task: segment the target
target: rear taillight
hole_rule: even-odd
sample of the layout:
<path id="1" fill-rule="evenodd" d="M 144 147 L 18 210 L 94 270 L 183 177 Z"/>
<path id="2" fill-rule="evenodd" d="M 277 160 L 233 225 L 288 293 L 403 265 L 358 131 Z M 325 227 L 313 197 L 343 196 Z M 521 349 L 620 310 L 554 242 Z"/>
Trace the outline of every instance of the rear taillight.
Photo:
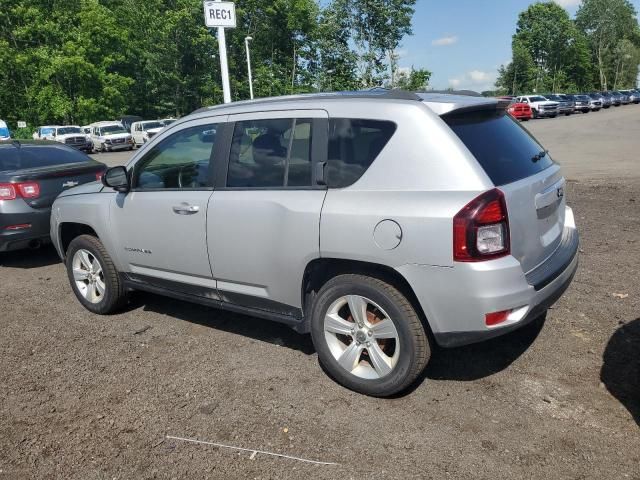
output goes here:
<path id="1" fill-rule="evenodd" d="M 0 200 L 13 200 L 19 197 L 29 199 L 38 198 L 40 195 L 40 187 L 38 183 L 34 182 L 24 182 L 20 183 L 6 183 L 0 184 Z"/>
<path id="2" fill-rule="evenodd" d="M 32 182 L 25 183 L 20 183 L 16 184 L 21 197 L 28 199 L 31 198 L 38 198 L 40 195 L 40 187 L 38 183 Z"/>
<path id="3" fill-rule="evenodd" d="M 463 262 L 474 262 L 492 259 L 510 254 L 508 217 L 503 193 L 497 188 L 484 193 L 473 200 L 455 215 L 453 222 L 453 255 L 454 261 Z"/>
<path id="4" fill-rule="evenodd" d="M 96 179 L 97 181 L 101 181 L 102 177 L 104 172 L 100 171 L 102 172 L 97 172 L 96 175 Z"/>
<path id="5" fill-rule="evenodd" d="M 0 200 L 12 200 L 16 198 L 17 194 L 15 187 L 13 184 L 0 184 Z"/>

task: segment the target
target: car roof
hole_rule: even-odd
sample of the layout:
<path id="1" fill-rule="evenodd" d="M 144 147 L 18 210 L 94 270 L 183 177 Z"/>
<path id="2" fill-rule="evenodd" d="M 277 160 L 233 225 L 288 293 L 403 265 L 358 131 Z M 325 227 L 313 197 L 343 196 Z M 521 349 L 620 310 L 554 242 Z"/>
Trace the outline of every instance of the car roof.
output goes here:
<path id="1" fill-rule="evenodd" d="M 8 140 L 0 141 L 0 147 L 7 148 L 13 147 L 14 148 L 32 147 L 49 146 L 57 148 L 71 149 L 72 148 L 62 143 L 49 140 L 44 140 L 22 139 L 18 140 L 13 138 L 12 140 Z"/>
<path id="2" fill-rule="evenodd" d="M 377 105 L 388 103 L 421 102 L 437 114 L 441 115 L 463 109 L 476 109 L 480 107 L 494 107 L 505 103 L 505 101 L 491 97 L 483 97 L 473 91 L 454 91 L 440 92 L 436 91 L 424 92 L 412 92 L 401 90 L 389 90 L 381 88 L 359 91 L 304 94 L 262 98 L 254 100 L 248 100 L 201 108 L 193 112 L 189 117 L 195 116 L 200 117 L 208 116 L 212 113 L 221 114 L 249 113 L 263 111 L 267 106 L 269 110 L 278 108 L 291 109 L 300 108 L 300 103 L 305 103 L 305 107 L 321 109 L 325 105 L 337 102 L 342 104 L 346 101 L 371 103 L 374 99 Z"/>

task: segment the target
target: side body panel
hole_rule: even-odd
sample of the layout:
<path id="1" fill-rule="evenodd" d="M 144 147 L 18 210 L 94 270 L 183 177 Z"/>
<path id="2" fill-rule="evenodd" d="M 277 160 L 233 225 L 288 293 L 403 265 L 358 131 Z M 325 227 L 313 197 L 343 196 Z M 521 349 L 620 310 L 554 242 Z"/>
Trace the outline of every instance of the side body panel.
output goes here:
<path id="1" fill-rule="evenodd" d="M 322 257 L 341 258 L 379 263 L 396 268 L 405 264 L 415 264 L 453 267 L 452 254 L 452 217 L 467 203 L 481 192 L 491 188 L 491 182 L 464 146 L 440 118 L 422 104 L 391 105 L 386 110 L 343 108 L 337 105 L 329 110 L 330 117 L 392 119 L 397 125 L 396 132 L 364 175 L 351 186 L 341 189 L 329 189 L 322 213 L 320 246 Z M 386 243 L 375 233 L 377 225 L 386 220 L 391 220 L 399 225 L 399 246 L 390 249 L 380 245 Z"/>
<path id="2" fill-rule="evenodd" d="M 214 191 L 209 209 L 209 221 L 207 227 L 207 236 L 213 273 L 217 280 L 219 293 L 222 299 L 234 303 L 243 303 L 249 295 L 268 309 L 270 301 L 300 308 L 302 277 L 307 264 L 319 256 L 319 217 L 326 191 L 322 190 L 290 191 L 228 191 Z"/>
<path id="3" fill-rule="evenodd" d="M 207 227 L 207 237 L 210 259 L 221 299 L 233 303 L 249 303 L 259 308 L 278 311 L 292 307 L 299 311 L 302 305 L 301 287 L 305 267 L 312 260 L 319 257 L 320 215 L 326 193 L 326 189 L 309 187 L 285 188 L 226 188 L 226 170 L 220 175 L 209 206 L 209 219 Z M 229 115 L 229 123 L 247 120 L 262 120 L 282 118 L 296 118 L 327 119 L 325 110 L 302 110 L 270 111 L 239 115 Z M 312 165 L 317 154 L 315 142 L 326 140 L 316 137 L 318 125 L 314 124 L 312 143 Z"/>

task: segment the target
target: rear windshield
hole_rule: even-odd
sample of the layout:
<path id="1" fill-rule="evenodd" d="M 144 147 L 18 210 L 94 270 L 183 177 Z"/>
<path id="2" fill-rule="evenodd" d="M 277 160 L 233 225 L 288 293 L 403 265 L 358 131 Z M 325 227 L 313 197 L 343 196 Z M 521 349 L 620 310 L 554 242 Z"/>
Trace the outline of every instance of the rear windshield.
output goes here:
<path id="1" fill-rule="evenodd" d="M 19 148 L 12 145 L 0 145 L 0 171 L 9 171 L 36 168 L 91 161 L 90 157 L 79 151 L 61 146 L 51 145 L 24 145 Z"/>
<path id="2" fill-rule="evenodd" d="M 544 149 L 528 132 L 509 116 L 499 111 L 483 111 L 463 114 L 455 114 L 443 116 L 445 121 L 475 157 L 495 185 L 498 186 L 514 182 L 535 174 L 549 167 L 554 163 L 548 155 L 537 157 Z"/>

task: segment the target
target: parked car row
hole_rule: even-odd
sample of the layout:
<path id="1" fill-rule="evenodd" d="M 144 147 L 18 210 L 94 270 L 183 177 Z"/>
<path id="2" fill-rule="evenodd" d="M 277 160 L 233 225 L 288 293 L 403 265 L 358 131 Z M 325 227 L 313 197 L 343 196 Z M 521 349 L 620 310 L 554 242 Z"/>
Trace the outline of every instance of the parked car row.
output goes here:
<path id="1" fill-rule="evenodd" d="M 627 105 L 631 103 L 640 104 L 640 89 L 629 90 L 596 92 L 585 94 L 568 94 L 556 93 L 540 95 L 531 95 L 500 97 L 502 99 L 508 99 L 513 101 L 507 111 L 515 118 L 522 121 L 526 121 L 533 118 L 542 118 L 549 117 L 554 118 L 560 115 L 569 115 L 580 112 L 587 113 L 614 106 Z"/>
<path id="2" fill-rule="evenodd" d="M 85 126 L 69 125 L 65 126 L 55 125 L 47 125 L 38 127 L 31 137 L 35 140 L 48 140 L 58 142 L 89 153 L 96 152 L 104 152 L 124 150 L 130 150 L 145 143 L 163 128 L 176 119 L 170 118 L 148 121 L 143 121 L 141 117 L 125 116 L 118 120 L 96 122 Z M 2 131 L 0 127 L 0 139 L 2 139 Z M 9 138 L 8 128 L 6 138 Z"/>

